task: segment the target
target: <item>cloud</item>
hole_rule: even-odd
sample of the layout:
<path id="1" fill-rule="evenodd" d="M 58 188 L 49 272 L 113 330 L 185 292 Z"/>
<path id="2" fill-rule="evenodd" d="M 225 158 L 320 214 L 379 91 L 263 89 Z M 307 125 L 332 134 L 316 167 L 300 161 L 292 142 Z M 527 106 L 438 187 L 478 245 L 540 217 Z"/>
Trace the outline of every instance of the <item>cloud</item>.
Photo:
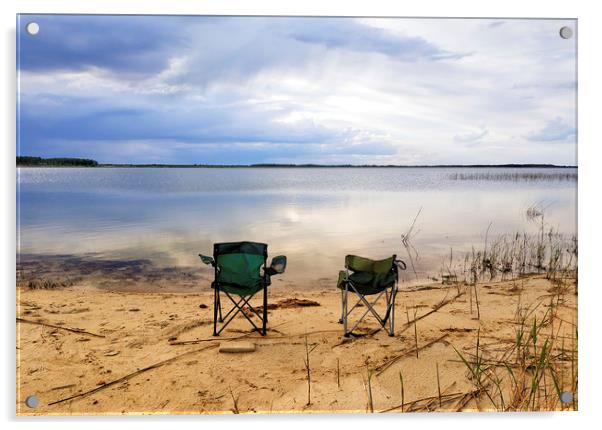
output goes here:
<path id="1" fill-rule="evenodd" d="M 135 78 L 156 73 L 166 68 L 170 59 L 182 55 L 186 56 L 193 72 L 185 76 L 188 81 L 207 83 L 217 76 L 248 76 L 271 67 L 295 65 L 327 50 L 341 49 L 368 54 L 378 53 L 394 57 L 397 61 L 444 60 L 462 58 L 463 54 L 443 50 L 422 38 L 390 34 L 386 30 L 363 24 L 356 20 L 342 18 L 230 17 L 112 16 L 42 15 L 24 19 L 38 22 L 42 30 L 36 37 L 25 34 L 20 39 L 22 45 L 19 66 L 22 70 L 33 71 L 98 69 L 127 75 L 121 79 Z"/>
<path id="2" fill-rule="evenodd" d="M 93 67 L 97 67 L 117 73 L 126 73 L 136 75 L 150 75 L 162 70 L 168 65 L 169 57 L 166 53 L 184 43 L 184 39 L 178 36 L 178 23 L 182 20 L 167 17 L 129 16 L 51 15 L 35 15 L 30 17 L 23 15 L 22 22 L 36 21 L 40 27 L 40 31 L 35 37 L 22 32 L 20 39 L 20 48 L 18 64 L 20 69 L 32 71 L 67 70 L 81 70 Z"/>
<path id="3" fill-rule="evenodd" d="M 531 133 L 527 136 L 528 140 L 538 142 L 552 142 L 575 143 L 576 133 L 576 129 L 572 126 L 568 124 L 560 117 L 556 117 L 555 119 L 548 121 L 542 129 Z"/>
<path id="4" fill-rule="evenodd" d="M 260 162 L 425 164 L 514 162 L 574 164 L 575 150 L 568 145 L 554 145 L 572 135 L 569 125 L 575 120 L 575 47 L 557 36 L 557 26 L 573 22 L 556 20 L 505 20 L 503 33 L 489 20 L 372 19 L 326 18 L 21 15 L 19 32 L 20 62 L 19 152 L 25 155 L 90 157 L 103 162 L 228 163 Z M 21 30 L 30 19 L 40 23 L 40 34 L 31 37 Z M 548 123 L 550 118 L 563 118 L 559 123 Z M 542 124 L 542 129 L 534 132 L 532 124 Z"/>
<path id="5" fill-rule="evenodd" d="M 493 21 L 489 24 L 490 29 L 491 28 L 494 28 L 502 26 L 505 24 L 505 21 L 497 20 Z"/>
<path id="6" fill-rule="evenodd" d="M 343 49 L 366 53 L 377 53 L 386 55 L 401 61 L 416 61 L 427 60 L 431 61 L 462 58 L 464 54 L 448 52 L 420 37 L 411 37 L 393 34 L 384 29 L 366 26 L 352 20 L 323 18 L 309 21 L 305 26 L 293 26 L 293 30 L 289 32 L 293 39 L 306 43 L 321 45 L 333 49 Z"/>
<path id="7" fill-rule="evenodd" d="M 203 143 L 214 143 L 232 141 L 288 143 L 318 142 L 343 135 L 347 131 L 333 131 L 309 121 L 303 121 L 290 124 L 284 124 L 273 121 L 273 112 L 259 109 L 250 109 L 246 106 L 221 105 L 214 103 L 209 106 L 184 104 L 180 105 L 167 98 L 163 99 L 163 109 L 157 110 L 154 106 L 138 107 L 129 107 L 107 106 L 102 99 L 63 98 L 60 105 L 55 106 L 52 113 L 47 113 L 39 107 L 29 107 L 39 103 L 39 99 L 26 98 L 22 99 L 23 111 L 20 120 L 23 139 L 32 141 L 38 139 L 65 139 L 82 140 L 90 137 L 94 140 L 169 139 L 188 142 Z M 160 104 L 161 99 L 154 98 Z"/>
<path id="8" fill-rule="evenodd" d="M 461 143 L 469 144 L 473 144 L 479 141 L 488 134 L 488 129 L 483 128 L 479 131 L 473 131 L 466 133 L 462 134 L 458 134 L 454 136 L 454 141 Z"/>

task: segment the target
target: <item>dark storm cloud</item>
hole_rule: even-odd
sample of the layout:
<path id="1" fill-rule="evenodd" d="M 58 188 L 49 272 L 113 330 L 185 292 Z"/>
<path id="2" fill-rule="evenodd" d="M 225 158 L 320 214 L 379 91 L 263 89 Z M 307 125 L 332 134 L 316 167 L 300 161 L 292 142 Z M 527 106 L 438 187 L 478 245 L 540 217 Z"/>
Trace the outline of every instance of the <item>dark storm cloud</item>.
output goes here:
<path id="1" fill-rule="evenodd" d="M 96 67 L 116 72 L 132 73 L 146 75 L 156 73 L 165 68 L 169 59 L 167 52 L 186 45 L 187 41 L 178 36 L 177 25 L 181 20 L 176 18 L 153 17 L 59 15 L 23 15 L 20 23 L 23 28 L 30 22 L 37 22 L 41 28 L 37 35 L 30 35 L 23 30 L 20 34 L 20 48 L 19 65 L 22 70 L 34 71 L 71 70 L 81 70 L 91 67 Z"/>
<path id="2" fill-rule="evenodd" d="M 28 141 L 46 139 L 90 140 L 170 139 L 185 142 L 204 143 L 233 142 L 263 142 L 286 143 L 318 142 L 332 138 L 336 133 L 312 123 L 304 123 L 296 125 L 285 125 L 273 122 L 270 114 L 265 112 L 249 111 L 243 108 L 218 108 L 214 106 L 208 107 L 172 106 L 167 110 L 155 110 L 151 105 L 147 108 L 127 108 L 106 106 L 102 100 L 62 99 L 61 105 L 53 107 L 52 113 L 47 113 L 42 109 L 33 107 L 29 109 L 30 104 L 36 104 L 35 100 L 24 99 L 21 119 L 22 138 Z"/>
<path id="3" fill-rule="evenodd" d="M 216 18 L 198 17 L 39 15 L 24 15 L 21 19 L 22 28 L 33 21 L 40 25 L 40 33 L 34 36 L 21 32 L 20 69 L 33 71 L 56 70 L 81 70 L 92 67 L 125 73 L 153 74 L 166 68 L 170 57 L 183 53 L 191 56 L 198 67 L 188 79 L 212 77 L 218 74 L 250 74 L 271 65 L 301 63 L 313 52 L 310 44 L 329 49 L 341 49 L 366 53 L 381 53 L 403 61 L 437 60 L 462 58 L 462 54 L 445 51 L 422 38 L 394 35 L 384 30 L 371 27 L 350 19 L 340 18 L 323 18 L 319 19 L 246 17 Z"/>

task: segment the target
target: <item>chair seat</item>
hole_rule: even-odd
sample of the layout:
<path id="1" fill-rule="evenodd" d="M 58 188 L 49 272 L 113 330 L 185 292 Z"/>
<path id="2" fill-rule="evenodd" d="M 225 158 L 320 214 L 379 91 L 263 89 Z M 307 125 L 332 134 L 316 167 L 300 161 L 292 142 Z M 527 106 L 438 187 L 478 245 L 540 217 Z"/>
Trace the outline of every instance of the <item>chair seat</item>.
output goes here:
<path id="1" fill-rule="evenodd" d="M 337 286 L 339 289 L 343 289 L 346 283 L 348 284 L 352 284 L 356 291 L 363 295 L 370 295 L 377 294 L 388 288 L 394 286 L 396 281 L 396 274 L 393 272 L 384 273 L 364 272 L 354 272 L 347 277 L 347 273 L 344 271 L 340 271 Z"/>
<path id="2" fill-rule="evenodd" d="M 264 288 L 264 284 L 269 287 L 270 283 L 269 280 L 265 281 L 259 280 L 257 284 L 253 286 L 247 286 L 231 283 L 219 282 L 219 290 L 232 294 L 242 296 L 246 296 L 254 294 Z M 211 283 L 211 288 L 215 288 L 215 281 Z"/>

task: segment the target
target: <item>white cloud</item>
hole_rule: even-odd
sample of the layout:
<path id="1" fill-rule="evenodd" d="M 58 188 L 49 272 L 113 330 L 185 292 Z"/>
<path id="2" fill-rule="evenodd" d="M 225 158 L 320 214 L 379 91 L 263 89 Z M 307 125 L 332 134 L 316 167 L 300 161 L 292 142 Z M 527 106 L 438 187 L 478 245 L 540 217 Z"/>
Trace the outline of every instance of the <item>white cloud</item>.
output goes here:
<path id="1" fill-rule="evenodd" d="M 547 122 L 543 128 L 535 132 L 530 133 L 527 137 L 529 140 L 537 142 L 551 142 L 574 143 L 576 135 L 576 130 L 572 125 L 567 124 L 562 118 L 559 117 Z"/>

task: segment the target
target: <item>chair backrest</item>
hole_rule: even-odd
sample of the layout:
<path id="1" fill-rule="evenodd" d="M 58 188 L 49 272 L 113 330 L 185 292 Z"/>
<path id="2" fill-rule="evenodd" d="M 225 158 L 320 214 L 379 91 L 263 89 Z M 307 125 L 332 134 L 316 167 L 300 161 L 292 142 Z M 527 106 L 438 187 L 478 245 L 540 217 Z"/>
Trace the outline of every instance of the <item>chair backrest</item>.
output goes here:
<path id="1" fill-rule="evenodd" d="M 384 274 L 395 270 L 394 262 L 396 258 L 396 254 L 388 258 L 380 260 L 374 260 L 354 255 L 347 255 L 345 258 L 345 267 L 350 270 L 356 272 L 366 272 L 380 274 Z"/>
<path id="2" fill-rule="evenodd" d="M 218 243 L 214 244 L 214 258 L 216 263 L 217 275 L 217 282 L 231 284 L 248 287 L 253 287 L 257 285 L 263 277 L 261 273 L 261 266 L 265 268 L 267 257 L 267 244 L 251 242 L 240 242 Z"/>

